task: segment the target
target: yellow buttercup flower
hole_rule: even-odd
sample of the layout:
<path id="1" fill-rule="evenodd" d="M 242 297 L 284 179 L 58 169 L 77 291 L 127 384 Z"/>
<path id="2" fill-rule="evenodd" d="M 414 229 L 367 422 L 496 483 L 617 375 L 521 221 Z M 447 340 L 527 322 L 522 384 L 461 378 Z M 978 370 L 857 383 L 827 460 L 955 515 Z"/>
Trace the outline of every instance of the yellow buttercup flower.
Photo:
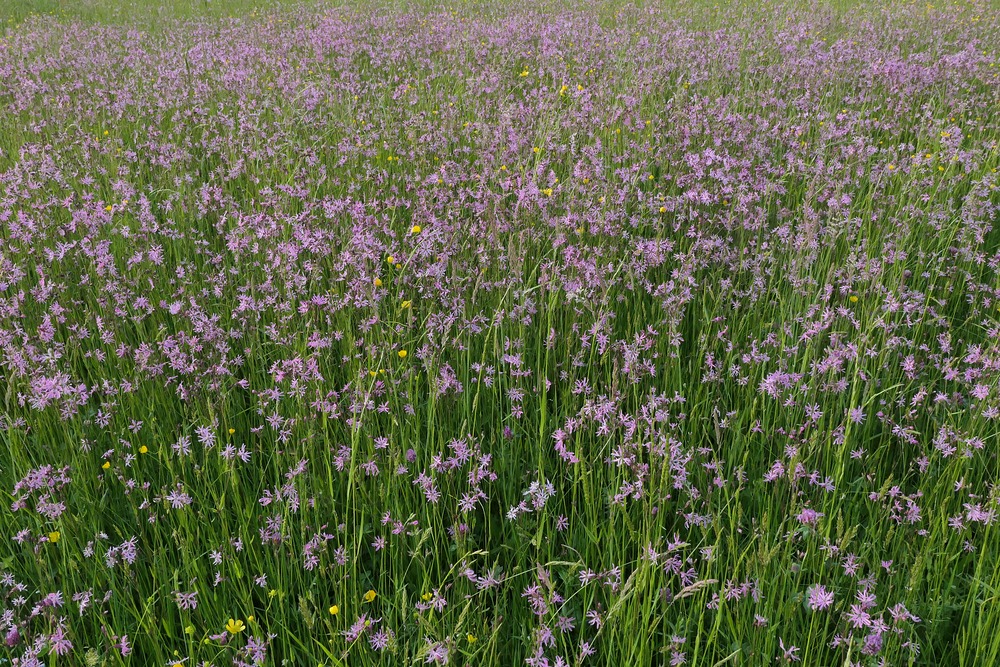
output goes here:
<path id="1" fill-rule="evenodd" d="M 232 634 L 237 634 L 241 632 L 245 629 L 245 623 L 241 620 L 235 620 L 230 618 L 227 623 L 225 627 L 226 631 Z"/>
<path id="2" fill-rule="evenodd" d="M 338 615 L 340 610 L 338 605 L 332 605 L 328 610 L 330 614 L 334 616 Z"/>
<path id="3" fill-rule="evenodd" d="M 149 451 L 147 446 L 143 445 L 138 450 L 140 454 L 145 454 Z"/>
<path id="4" fill-rule="evenodd" d="M 411 233 L 414 234 L 419 234 L 422 230 L 422 229 L 420 225 L 413 225 L 411 229 Z"/>
<path id="5" fill-rule="evenodd" d="M 467 640 L 469 644 L 474 643 L 477 641 L 477 637 L 474 635 L 470 633 L 467 634 Z"/>
<path id="6" fill-rule="evenodd" d="M 376 591 L 372 590 L 368 590 L 364 595 L 364 600 L 369 603 L 375 600 L 377 596 Z"/>
<path id="7" fill-rule="evenodd" d="M 102 466 L 102 469 L 106 470 L 110 469 L 111 465 L 111 464 L 109 461 L 105 461 Z"/>
<path id="8" fill-rule="evenodd" d="M 406 300 L 402 301 L 401 306 L 403 309 L 407 309 L 411 307 L 411 301 L 409 300 Z"/>
<path id="9" fill-rule="evenodd" d="M 388 256 L 386 261 L 390 264 L 394 264 L 395 262 L 394 258 L 391 254 L 390 256 Z"/>
<path id="10" fill-rule="evenodd" d="M 59 531 L 53 531 L 48 533 L 47 537 L 49 542 L 53 543 L 53 544 L 58 542 L 61 536 Z"/>
<path id="11" fill-rule="evenodd" d="M 857 303 L 859 299 L 859 297 L 855 295 L 851 295 L 848 300 L 852 303 Z"/>
<path id="12" fill-rule="evenodd" d="M 399 358 L 404 359 L 407 355 L 407 351 L 405 350 L 399 350 L 398 354 Z"/>
<path id="13" fill-rule="evenodd" d="M 374 282 L 375 287 L 380 287 L 384 284 L 383 283 L 380 278 L 376 278 L 375 277 Z"/>
<path id="14" fill-rule="evenodd" d="M 235 433 L 235 429 L 233 428 L 229 428 L 228 431 L 229 434 L 232 435 Z"/>
<path id="15" fill-rule="evenodd" d="M 112 211 L 112 205 L 107 205 L 105 208 L 105 210 L 109 212 Z"/>

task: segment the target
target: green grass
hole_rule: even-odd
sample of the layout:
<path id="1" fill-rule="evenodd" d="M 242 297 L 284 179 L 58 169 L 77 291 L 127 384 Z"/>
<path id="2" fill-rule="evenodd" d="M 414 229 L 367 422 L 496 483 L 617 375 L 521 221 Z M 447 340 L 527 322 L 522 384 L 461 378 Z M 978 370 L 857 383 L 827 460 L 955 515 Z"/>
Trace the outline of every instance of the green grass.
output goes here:
<path id="1" fill-rule="evenodd" d="M 75 603 L 27 618 L 3 591 L 26 636 L 50 635 L 63 615 L 75 648 L 67 657 L 41 650 L 46 665 L 230 665 L 249 638 L 273 636 L 266 665 L 424 665 L 430 641 L 449 645 L 452 665 L 522 665 L 541 627 L 570 616 L 576 625 L 545 651 L 577 666 L 581 640 L 599 651 L 583 664 L 662 665 L 679 649 L 697 666 L 777 664 L 780 640 L 799 647 L 803 665 L 877 664 L 857 635 L 848 649 L 829 647 L 861 585 L 843 571 L 842 556 L 855 553 L 883 611 L 900 602 L 922 620 L 887 634 L 881 656 L 894 665 L 989 665 L 1000 661 L 1000 540 L 995 523 L 957 532 L 948 523 L 970 501 L 997 508 L 997 427 L 969 397 L 971 385 L 996 381 L 996 367 L 964 359 L 974 347 L 996 358 L 998 270 L 985 259 L 998 253 L 996 82 L 964 73 L 966 88 L 901 93 L 880 78 L 872 98 L 857 102 L 856 63 L 838 64 L 830 76 L 798 71 L 781 82 L 740 73 L 785 62 L 771 45 L 742 50 L 737 72 L 698 65 L 699 42 L 718 26 L 765 26 L 771 37 L 785 28 L 779 10 L 828 36 L 891 50 L 891 38 L 858 26 L 880 14 L 858 2 L 715 9 L 714 3 L 678 3 L 676 20 L 694 35 L 694 47 L 645 31 L 651 2 L 627 8 L 613 44 L 591 40 L 594 54 L 560 45 L 570 58 L 533 59 L 542 40 L 462 61 L 477 39 L 447 51 L 420 21 L 431 5 L 357 5 L 329 10 L 251 2 L 0 2 L 0 16 L 11 44 L 29 34 L 39 53 L 74 58 L 105 43 L 75 36 L 81 25 L 137 25 L 154 33 L 132 47 L 106 42 L 121 70 L 96 66 L 83 87 L 58 57 L 40 64 L 37 83 L 74 91 L 81 113 L 38 94 L 22 111 L 0 117 L 2 252 L 4 430 L 0 435 L 0 488 L 9 507 L 15 483 L 42 465 L 69 466 L 72 482 L 56 494 L 68 510 L 54 521 L 30 509 L 0 513 L 2 570 L 27 586 L 28 607 L 53 591 L 94 594 L 92 610 L 79 615 Z M 901 50 L 942 56 L 968 36 L 995 37 L 996 29 L 968 27 L 974 9 L 905 14 L 880 28 L 906 37 Z M 381 35 L 353 33 L 315 59 L 298 31 L 341 12 L 351 20 L 416 9 L 391 57 L 380 51 Z M 684 157 L 712 149 L 750 164 L 733 189 L 765 172 L 770 189 L 741 213 L 722 184 L 695 177 Z M 32 382 L 61 370 L 96 390 L 76 413 L 31 408 Z M 429 471 L 458 439 L 489 460 L 488 498 L 472 512 L 460 508 L 473 466 Z M 396 633 L 385 654 L 345 641 L 343 633 L 363 611 Z M 455 3 L 457 40 L 481 18 L 534 13 L 516 6 Z M 557 486 L 544 511 L 506 519 L 532 482 Z M 943 428 L 985 444 L 970 456 L 940 456 L 934 445 Z M 498 92 L 478 89 L 454 63 L 502 71 Z M 172 72 L 184 57 L 184 75 L 165 109 L 152 103 L 166 85 L 150 62 Z M 661 212 L 659 207 L 696 187 L 717 188 L 712 202 Z M 511 172 L 553 193 L 521 204 L 505 182 Z M 961 123 L 970 159 L 952 163 L 941 132 Z M 598 113 L 558 94 L 562 80 L 596 91 Z M 836 592 L 833 611 L 810 612 L 804 597 L 814 583 Z M 771 398 L 760 385 L 778 369 L 806 377 Z M 329 534 L 316 569 L 303 568 L 303 548 L 319 533 Z M 106 565 L 107 550 L 136 538 L 136 562 Z M 846 138 L 827 134 L 845 106 L 860 118 Z M 199 61 L 204 32 L 220 28 L 218 60 Z M 413 477 L 431 473 L 442 500 L 427 503 Z M 522 593 L 535 583 L 549 604 L 537 618 Z M 762 103 L 771 95 L 811 99 L 805 111 Z M 503 585 L 483 590 L 462 573 L 503 574 Z M 760 598 L 726 599 L 725 590 L 756 581 Z M 580 462 L 568 464 L 552 450 L 557 429 Z M 853 196 L 840 215 L 819 198 L 832 191 Z M 581 572 L 615 569 L 605 584 L 578 585 Z M 623 5 L 603 4 L 592 15 L 608 28 Z M 198 590 L 198 609 L 180 610 L 172 594 Z M 825 372 L 816 368 L 846 345 L 859 349 Z M 231 617 L 247 627 L 226 644 L 217 637 Z M 218 455 L 229 444 L 252 451 L 248 464 Z M 109 90 L 136 97 L 121 110 L 101 101 Z M 908 496 L 920 505 L 921 521 L 899 520 Z M 172 510 L 166 498 L 179 484 L 192 503 Z M 951 376 L 944 360 L 981 374 L 968 382 Z M 417 610 L 436 591 L 448 599 L 443 611 Z M 795 519 L 807 506 L 825 515 L 813 528 Z M 877 95 L 899 104 L 883 128 Z M 806 480 L 813 471 L 837 487 L 828 494 Z M 641 496 L 618 504 L 613 497 L 634 482 Z M 596 168 L 567 146 L 595 147 Z M 123 633 L 135 648 L 130 658 L 112 647 Z M 5 112 L 20 92 L 10 84 L 0 91 Z M 224 79 L 242 67 L 253 74 L 242 85 Z M 162 375 L 138 361 L 144 343 Z M 321 400 L 336 401 L 340 414 L 317 414 Z M 261 537 L 280 518 L 281 544 Z M 196 428 L 208 427 L 218 444 L 204 447 Z M 414 526 L 393 535 L 385 515 Z M 910 353 L 922 364 L 914 375 L 900 365 Z M 171 449 L 184 436 L 193 440 L 190 455 Z M 676 70 L 654 70 L 677 49 Z M 586 611 L 600 612 L 602 628 L 587 625 Z M 338 61 L 355 41 L 371 46 Z M 336 87 L 355 76 L 360 94 Z M 744 226 L 759 204 L 761 227 Z M 763 481 L 779 458 L 786 472 Z M 249 57 L 232 45 L 263 45 Z M 854 139 L 872 154 L 847 153 Z M 438 391 L 452 377 L 464 390 Z M 864 406 L 863 424 L 844 416 Z M 377 478 L 361 466 L 377 459 Z"/>

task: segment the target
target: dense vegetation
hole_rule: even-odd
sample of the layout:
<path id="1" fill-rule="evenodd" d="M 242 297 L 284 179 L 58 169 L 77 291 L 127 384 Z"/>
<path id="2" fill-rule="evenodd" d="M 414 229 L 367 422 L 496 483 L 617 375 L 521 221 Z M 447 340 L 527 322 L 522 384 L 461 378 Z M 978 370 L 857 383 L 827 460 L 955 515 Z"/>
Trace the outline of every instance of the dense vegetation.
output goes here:
<path id="1" fill-rule="evenodd" d="M 0 492 L 0 625 L 7 665 L 530 665 L 1000 665 L 998 428 L 1000 413 L 1000 14 L 988 3 L 868 3 L 854 7 L 792 2 L 603 4 L 297 5 L 264 11 L 245 0 L 145 8 L 118 0 L 54 6 L 0 2 L 0 272 Z"/>

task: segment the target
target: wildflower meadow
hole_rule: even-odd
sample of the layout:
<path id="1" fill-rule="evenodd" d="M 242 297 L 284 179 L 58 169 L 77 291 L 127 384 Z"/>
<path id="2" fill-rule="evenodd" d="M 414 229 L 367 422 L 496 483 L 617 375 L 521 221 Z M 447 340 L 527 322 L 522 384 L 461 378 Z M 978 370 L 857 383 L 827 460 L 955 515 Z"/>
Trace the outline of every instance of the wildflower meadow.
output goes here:
<path id="1" fill-rule="evenodd" d="M 1000 10 L 995 1 L 615 0 L 356 0 L 271 3 L 251 0 L 0 0 L 0 664 L 21 667 L 673 666 L 988 667 L 1000 665 Z"/>

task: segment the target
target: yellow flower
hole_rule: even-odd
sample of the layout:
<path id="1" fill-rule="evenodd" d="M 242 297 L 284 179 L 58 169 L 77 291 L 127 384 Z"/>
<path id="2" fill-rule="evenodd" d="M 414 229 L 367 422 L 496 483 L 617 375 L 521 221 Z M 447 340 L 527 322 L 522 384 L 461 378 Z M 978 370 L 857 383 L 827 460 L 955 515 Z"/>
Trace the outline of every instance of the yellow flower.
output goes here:
<path id="1" fill-rule="evenodd" d="M 553 188 L 547 188 L 541 191 L 547 196 L 552 196 L 553 192 Z"/>
<path id="2" fill-rule="evenodd" d="M 413 234 L 417 234 L 421 233 L 422 229 L 420 225 L 414 225 L 411 229 L 411 233 Z"/>
<path id="3" fill-rule="evenodd" d="M 58 542 L 61 536 L 59 531 L 53 531 L 48 533 L 47 537 L 49 542 L 53 543 L 53 544 Z"/>
<path id="4" fill-rule="evenodd" d="M 407 352 L 404 348 L 404 350 L 399 350 L 398 355 L 400 359 L 403 359 L 407 356 Z"/>
<path id="5" fill-rule="evenodd" d="M 467 640 L 469 644 L 474 643 L 477 641 L 477 637 L 474 635 L 470 633 L 467 634 Z"/>
<path id="6" fill-rule="evenodd" d="M 371 377 L 376 377 L 377 375 L 376 371 L 372 370 L 368 372 Z"/>
<path id="7" fill-rule="evenodd" d="M 233 428 L 229 428 L 228 431 L 229 434 L 232 435 L 235 433 L 235 429 Z"/>
<path id="8" fill-rule="evenodd" d="M 371 602 L 375 600 L 378 594 L 373 590 L 368 590 L 364 595 L 365 602 Z"/>
<path id="9" fill-rule="evenodd" d="M 374 282 L 375 287 L 380 287 L 384 284 L 383 283 L 380 278 L 375 277 Z"/>
<path id="10" fill-rule="evenodd" d="M 245 623 L 241 620 L 235 620 L 230 618 L 227 623 L 225 627 L 226 631 L 232 634 L 237 634 L 241 632 L 245 629 Z"/>
<path id="11" fill-rule="evenodd" d="M 887 166 L 890 171 L 895 169 L 895 165 L 891 164 Z"/>
<path id="12" fill-rule="evenodd" d="M 537 147 L 533 147 L 533 153 L 537 154 L 540 153 L 540 148 L 536 146 Z"/>
<path id="13" fill-rule="evenodd" d="M 108 461 L 105 461 L 102 466 L 103 469 L 106 470 L 110 469 L 111 465 L 112 464 Z"/>
<path id="14" fill-rule="evenodd" d="M 849 297 L 849 301 L 852 303 L 857 303 L 859 299 L 858 296 L 854 295 L 852 295 Z"/>
<path id="15" fill-rule="evenodd" d="M 426 593 L 422 594 L 421 599 L 424 601 L 428 601 L 433 597 L 431 592 L 424 592 Z"/>
<path id="16" fill-rule="evenodd" d="M 409 309 L 411 306 L 411 301 L 409 300 L 406 300 L 402 301 L 401 306 L 404 309 Z"/>
<path id="17" fill-rule="evenodd" d="M 665 206 L 661 206 L 659 209 L 660 214 L 661 213 L 665 213 L 666 212 L 666 208 Z"/>
<path id="18" fill-rule="evenodd" d="M 148 447 L 144 445 L 140 446 L 139 451 L 140 454 L 144 454 L 148 453 Z"/>
<path id="19" fill-rule="evenodd" d="M 109 212 L 113 210 L 111 209 L 114 208 L 110 205 L 107 205 L 105 208 L 105 210 Z"/>
<path id="20" fill-rule="evenodd" d="M 330 614 L 334 616 L 338 615 L 340 610 L 338 605 L 332 605 L 328 610 Z"/>
<path id="21" fill-rule="evenodd" d="M 255 618 L 253 615 L 249 615 L 247 621 L 247 622 L 251 623 L 254 622 Z"/>
<path id="22" fill-rule="evenodd" d="M 394 258 L 391 254 L 390 256 L 388 256 L 386 261 L 390 264 L 394 264 Z"/>
<path id="23" fill-rule="evenodd" d="M 184 631 L 186 634 L 193 635 L 195 631 L 195 628 L 191 625 L 187 625 L 189 626 L 185 627 Z"/>

